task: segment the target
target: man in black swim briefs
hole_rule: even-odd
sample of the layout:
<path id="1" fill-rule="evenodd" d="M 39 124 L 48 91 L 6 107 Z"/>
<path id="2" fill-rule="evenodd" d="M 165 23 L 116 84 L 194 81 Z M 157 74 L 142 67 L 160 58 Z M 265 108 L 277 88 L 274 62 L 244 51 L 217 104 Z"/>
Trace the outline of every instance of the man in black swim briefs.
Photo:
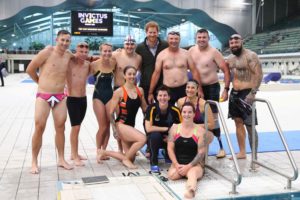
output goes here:
<path id="1" fill-rule="evenodd" d="M 74 161 L 75 166 L 84 166 L 82 160 L 86 160 L 86 157 L 78 154 L 78 139 L 79 135 L 80 127 L 85 115 L 87 107 L 86 86 L 86 81 L 88 76 L 91 72 L 90 66 L 88 61 L 86 61 L 89 52 L 89 48 L 88 44 L 84 42 L 77 43 L 75 58 L 69 62 L 69 67 L 67 75 L 67 90 L 68 88 L 67 106 L 68 112 L 72 128 L 71 129 L 70 139 L 71 143 L 71 160 L 75 160 Z"/>
<path id="2" fill-rule="evenodd" d="M 113 52 L 112 56 L 116 61 L 116 65 L 114 83 L 114 90 L 115 90 L 121 86 L 124 85 L 125 81 L 123 72 L 125 67 L 128 66 L 133 66 L 138 70 L 139 70 L 142 62 L 142 57 L 138 54 L 135 51 L 136 46 L 136 42 L 134 38 L 130 35 L 129 35 L 125 37 L 123 49 L 119 49 Z"/>
<path id="3" fill-rule="evenodd" d="M 205 101 L 206 100 L 211 100 L 219 102 L 220 97 L 225 101 L 228 99 L 228 95 L 230 83 L 230 76 L 229 69 L 221 53 L 217 49 L 213 47 L 209 44 L 210 38 L 208 30 L 204 29 L 199 29 L 196 33 L 196 44 L 189 49 L 189 54 L 194 62 L 195 66 L 199 72 L 201 77 L 201 81 Z M 226 156 L 221 139 L 221 131 L 218 118 L 218 110 L 216 105 L 210 104 L 212 110 L 215 122 L 215 126 L 212 131 L 215 136 L 218 140 L 220 149 L 218 154 L 215 156 L 218 158 L 223 158 Z M 220 85 L 218 75 L 219 70 L 223 72 L 224 76 L 224 89 L 220 96 Z"/>

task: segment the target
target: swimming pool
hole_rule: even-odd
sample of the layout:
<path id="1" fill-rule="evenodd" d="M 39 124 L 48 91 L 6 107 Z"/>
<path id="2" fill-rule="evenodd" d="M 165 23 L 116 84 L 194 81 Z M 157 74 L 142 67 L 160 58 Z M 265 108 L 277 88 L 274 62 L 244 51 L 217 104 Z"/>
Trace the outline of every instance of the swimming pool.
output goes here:
<path id="1" fill-rule="evenodd" d="M 300 80 L 298 79 L 280 79 L 280 83 L 300 83 Z"/>
<path id="2" fill-rule="evenodd" d="M 240 197 L 226 198 L 228 199 L 245 200 L 300 200 L 300 192 L 290 192 L 288 193 L 284 193 L 272 194 L 266 195 L 250 196 Z"/>

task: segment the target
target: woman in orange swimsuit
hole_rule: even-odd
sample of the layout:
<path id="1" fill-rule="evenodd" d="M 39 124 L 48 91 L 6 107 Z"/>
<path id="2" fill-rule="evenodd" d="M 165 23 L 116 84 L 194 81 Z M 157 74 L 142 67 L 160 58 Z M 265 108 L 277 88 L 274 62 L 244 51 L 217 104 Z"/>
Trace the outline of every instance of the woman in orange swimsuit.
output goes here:
<path id="1" fill-rule="evenodd" d="M 140 131 L 134 128 L 135 124 L 135 120 L 137 113 L 138 109 L 141 107 L 144 113 L 146 110 L 147 105 L 144 96 L 144 92 L 142 88 L 136 86 L 135 83 L 136 72 L 137 72 L 136 68 L 132 66 L 128 66 L 124 68 L 125 84 L 121 87 L 114 91 L 113 97 L 111 102 L 110 113 L 110 120 L 114 134 L 114 137 L 120 139 L 125 152 L 105 151 L 101 150 L 97 153 L 100 157 L 107 156 L 112 157 L 119 160 L 127 167 L 132 169 L 137 168 L 133 163 L 134 162 L 137 151 L 139 151 L 146 142 L 146 136 Z M 114 119 L 114 112 L 118 108 L 119 110 L 117 118 L 118 119 Z"/>

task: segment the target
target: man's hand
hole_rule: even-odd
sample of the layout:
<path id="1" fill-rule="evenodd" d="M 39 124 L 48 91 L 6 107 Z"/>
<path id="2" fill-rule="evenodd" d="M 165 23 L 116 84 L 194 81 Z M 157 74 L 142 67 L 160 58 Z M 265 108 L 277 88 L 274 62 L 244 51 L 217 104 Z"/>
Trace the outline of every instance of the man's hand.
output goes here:
<path id="1" fill-rule="evenodd" d="M 168 141 L 168 136 L 166 135 L 163 136 L 163 141 L 167 143 Z M 168 128 L 166 131 L 168 131 L 170 129 Z"/>
<path id="2" fill-rule="evenodd" d="M 119 133 L 116 126 L 114 125 L 112 125 L 113 135 L 116 140 L 120 139 L 119 138 Z"/>
<path id="3" fill-rule="evenodd" d="M 203 99 L 204 99 L 204 95 L 201 85 L 200 87 L 199 85 L 198 92 L 198 97 L 202 98 Z M 201 90 L 200 88 L 201 87 Z"/>
<path id="4" fill-rule="evenodd" d="M 255 98 L 255 94 L 251 92 L 246 96 L 245 100 L 246 102 L 252 105 L 253 102 Z"/>
<path id="5" fill-rule="evenodd" d="M 148 103 L 149 105 L 153 103 L 154 102 L 154 98 L 153 94 L 148 94 Z"/>
<path id="6" fill-rule="evenodd" d="M 223 102 L 228 100 L 228 90 L 224 89 L 222 93 L 221 98 Z"/>

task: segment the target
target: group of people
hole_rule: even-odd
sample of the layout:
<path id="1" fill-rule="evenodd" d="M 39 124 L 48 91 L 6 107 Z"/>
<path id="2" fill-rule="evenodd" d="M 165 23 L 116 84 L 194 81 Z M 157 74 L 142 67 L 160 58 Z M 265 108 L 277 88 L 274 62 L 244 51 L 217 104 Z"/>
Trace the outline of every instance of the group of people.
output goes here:
<path id="1" fill-rule="evenodd" d="M 42 137 L 50 110 L 52 110 L 56 134 L 55 139 L 58 155 L 58 165 L 66 169 L 74 168 L 64 159 L 65 129 L 65 124 L 68 112 L 72 128 L 70 136 L 71 146 L 71 158 L 76 166 L 83 166 L 86 157 L 78 154 L 78 138 L 81 124 L 87 110 L 86 81 L 91 73 L 95 79 L 95 86 L 93 96 L 93 107 L 99 127 L 96 136 L 97 162 L 101 163 L 110 157 L 120 160 L 126 167 L 133 169 L 137 167 L 134 163 L 138 151 L 147 143 L 150 156 L 150 168 L 152 172 L 159 172 L 158 159 L 158 152 L 160 148 L 164 149 L 165 159 L 172 162 L 168 175 L 170 179 L 175 180 L 182 177 L 188 177 L 185 194 L 186 198 L 192 198 L 195 194 L 197 180 L 201 178 L 203 174 L 204 160 L 208 145 L 213 140 L 213 135 L 217 137 L 220 148 L 217 158 L 222 158 L 226 156 L 221 139 L 220 128 L 218 121 L 218 108 L 214 105 L 210 106 L 207 113 L 203 112 L 206 100 L 227 101 L 230 88 L 230 81 L 232 77 L 232 87 L 229 99 L 229 115 L 235 122 L 238 141 L 240 151 L 237 155 L 238 160 L 246 158 L 245 145 L 245 124 L 248 132 L 252 134 L 251 125 L 251 106 L 260 85 L 262 77 L 262 70 L 257 55 L 253 52 L 244 48 L 242 42 L 242 37 L 235 33 L 229 40 L 229 46 L 232 53 L 226 61 L 218 50 L 209 45 L 209 32 L 205 29 L 199 29 L 196 34 L 196 44 L 188 50 L 180 48 L 180 32 L 172 31 L 167 34 L 167 41 L 162 40 L 158 37 L 159 27 L 156 22 L 151 21 L 145 25 L 146 37 L 144 41 L 138 45 L 132 36 L 127 36 L 124 41 L 124 48 L 113 51 L 112 45 L 108 43 L 101 44 L 99 48 L 101 55 L 97 58 L 88 57 L 89 47 L 86 42 L 77 43 L 75 55 L 68 50 L 72 38 L 68 31 L 62 30 L 57 33 L 56 46 L 49 46 L 37 54 L 28 66 L 26 71 L 38 85 L 35 109 L 35 131 L 32 138 L 32 164 L 31 173 L 39 173 L 37 158 L 42 144 Z M 145 134 L 135 128 L 135 120 L 139 107 L 145 114 L 144 124 Z M 110 135 L 110 127 L 112 127 L 113 135 L 118 141 L 118 151 L 106 151 Z M 224 89 L 220 95 L 221 89 L 218 78 L 218 69 L 224 73 Z M 141 75 L 139 87 L 136 83 L 136 76 L 139 71 Z M 208 132 L 204 125 L 204 117 L 206 113 L 208 121 Z M 193 80 L 188 78 L 188 70 L 192 74 Z"/>

